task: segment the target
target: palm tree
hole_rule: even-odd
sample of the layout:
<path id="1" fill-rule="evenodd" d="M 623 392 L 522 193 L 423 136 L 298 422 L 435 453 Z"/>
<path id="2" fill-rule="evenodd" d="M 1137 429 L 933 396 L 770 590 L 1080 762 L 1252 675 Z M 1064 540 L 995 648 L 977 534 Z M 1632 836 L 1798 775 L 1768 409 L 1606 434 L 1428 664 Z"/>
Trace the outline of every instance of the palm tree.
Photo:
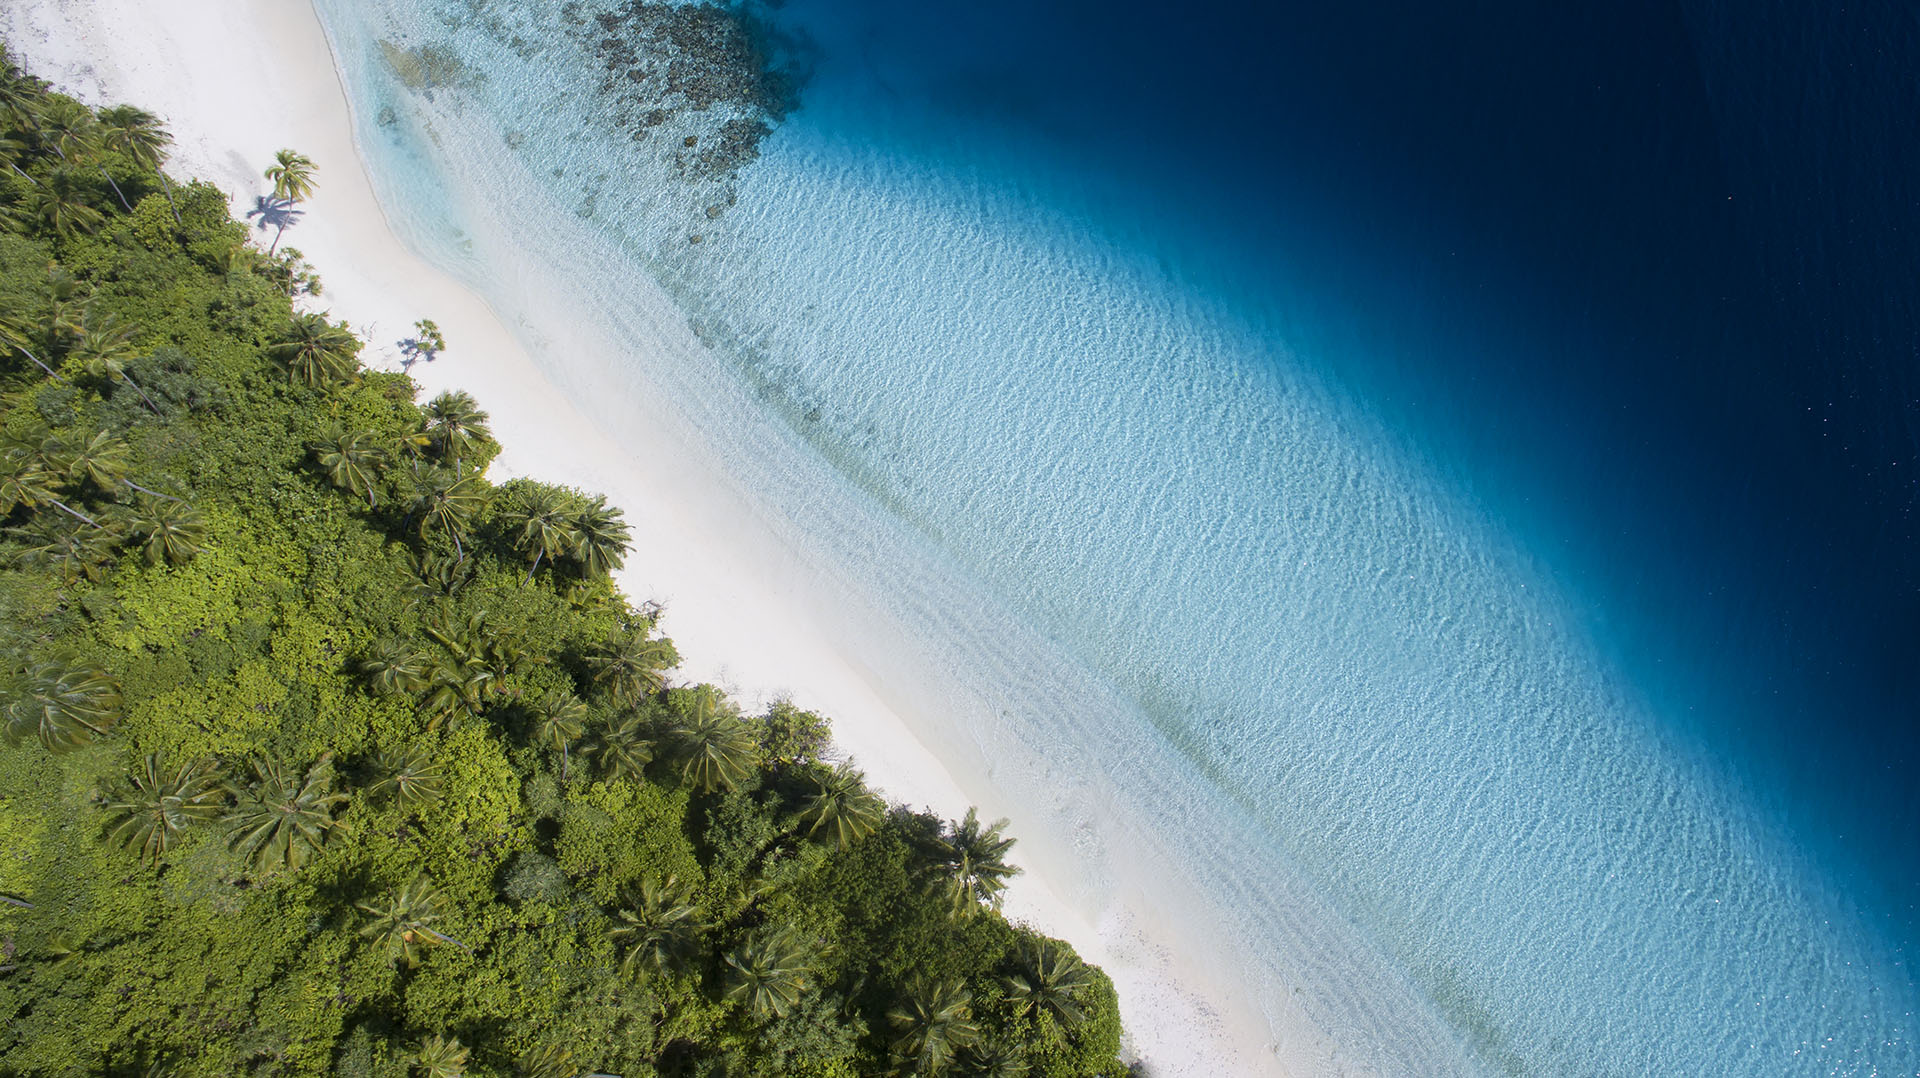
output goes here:
<path id="1" fill-rule="evenodd" d="M 85 287 L 67 268 L 50 262 L 44 284 L 38 289 L 39 313 L 30 317 L 16 309 L 0 310 L 0 336 L 60 382 L 66 381 L 49 367 L 49 363 L 60 358 L 84 335 L 91 303 Z M 46 358 L 35 355 L 29 346 L 38 347 Z"/>
<path id="2" fill-rule="evenodd" d="M 118 105 L 101 111 L 98 115 L 100 144 L 104 147 L 121 153 L 139 167 L 154 171 L 161 181 L 164 193 L 178 225 L 180 217 L 172 195 L 169 181 L 162 167 L 165 159 L 165 147 L 173 142 L 172 136 L 166 132 L 155 115 L 131 105 Z"/>
<path id="3" fill-rule="evenodd" d="M 811 977 L 808 952 L 802 941 L 790 930 L 776 929 L 757 933 L 749 942 L 726 955 L 725 962 L 728 967 L 726 997 L 729 1001 L 744 1002 L 756 1016 L 783 1018 L 808 988 Z"/>
<path id="4" fill-rule="evenodd" d="M 899 1032 L 893 1043 L 895 1055 L 913 1075 L 938 1075 L 948 1068 L 959 1051 L 978 1043 L 981 1033 L 971 1017 L 971 994 L 959 979 L 930 982 L 917 977 L 908 983 L 906 997 L 887 1013 L 888 1020 Z"/>
<path id="5" fill-rule="evenodd" d="M 275 154 L 275 164 L 265 170 L 264 177 L 273 183 L 273 197 L 289 202 L 297 202 L 310 197 L 314 189 L 313 174 L 317 169 L 310 159 L 290 149 L 282 149 Z"/>
<path id="6" fill-rule="evenodd" d="M 587 706 L 571 693 L 553 692 L 541 697 L 530 705 L 529 710 L 533 719 L 536 739 L 563 756 L 562 779 L 567 776 L 570 765 L 570 745 L 582 735 L 588 711 Z"/>
<path id="7" fill-rule="evenodd" d="M 380 902 L 357 903 L 356 908 L 369 915 L 369 921 L 360 929 L 359 936 L 379 942 L 392 960 L 409 968 L 418 962 L 418 944 L 444 942 L 449 939 L 431 927 L 443 917 L 443 895 L 422 872 Z"/>
<path id="8" fill-rule="evenodd" d="M 551 558 L 573 550 L 579 539 L 571 524 L 567 497 L 560 491 L 550 487 L 535 487 L 523 502 L 504 515 L 506 524 L 517 525 L 515 541 L 523 555 L 531 555 L 531 563 L 526 579 L 530 581 L 543 558 Z"/>
<path id="9" fill-rule="evenodd" d="M 436 1034 L 421 1043 L 414 1055 L 414 1063 L 426 1078 L 461 1078 L 465 1075 L 469 1052 L 457 1037 L 446 1037 Z"/>
<path id="10" fill-rule="evenodd" d="M 672 728 L 681 761 L 682 777 L 697 789 L 706 792 L 737 787 L 750 775 L 757 761 L 755 741 L 744 723 L 736 714 L 718 704 L 716 691 L 704 685 L 693 692 L 691 712 Z"/>
<path id="11" fill-rule="evenodd" d="M 103 527 L 94 518 L 71 507 L 57 497 L 54 485 L 60 477 L 48 469 L 46 461 L 29 452 L 14 448 L 0 453 L 0 514 L 9 513 L 18 506 L 36 508 L 42 505 L 50 505 L 97 529 Z"/>
<path id="12" fill-rule="evenodd" d="M 34 334 L 34 327 L 31 322 L 12 311 L 0 312 L 0 343 L 21 353 L 48 375 L 60 383 L 66 381 L 57 372 L 36 354 L 32 346 L 39 344 Z"/>
<path id="13" fill-rule="evenodd" d="M 31 127 L 37 123 L 37 113 L 43 105 L 48 85 L 45 80 L 25 74 L 10 60 L 0 53 L 0 118 L 12 118 L 18 125 Z"/>
<path id="14" fill-rule="evenodd" d="M 105 567 L 113 558 L 112 537 L 102 530 L 74 528 L 51 533 L 27 533 L 41 541 L 24 549 L 20 557 L 23 563 L 33 567 L 51 569 L 59 575 L 63 583 L 70 584 L 79 579 L 97 581 L 103 578 Z"/>
<path id="15" fill-rule="evenodd" d="M 1022 941 L 1020 952 L 1021 972 L 1003 979 L 1009 1001 L 1019 1013 L 1046 1013 L 1065 1030 L 1076 1028 L 1085 1022 L 1087 997 L 1094 987 L 1093 973 L 1071 950 L 1050 939 L 1029 938 Z"/>
<path id="16" fill-rule="evenodd" d="M 275 252 L 286 227 L 298 217 L 299 213 L 291 208 L 298 202 L 310 196 L 313 190 L 312 174 L 316 169 L 311 160 L 289 149 L 276 152 L 275 165 L 269 167 L 264 174 L 274 185 L 271 202 L 262 199 L 262 228 L 266 224 L 269 214 L 277 225 L 276 236 L 269 249 L 269 258 Z"/>
<path id="17" fill-rule="evenodd" d="M 52 498 L 54 492 L 49 485 L 55 478 L 36 460 L 24 451 L 10 450 L 0 454 L 0 516 L 9 515 L 18 506 L 33 508 Z"/>
<path id="18" fill-rule="evenodd" d="M 126 373 L 126 364 L 134 355 L 133 341 L 138 334 L 133 328 L 118 325 L 111 315 L 95 316 L 89 309 L 79 340 L 74 344 L 71 354 L 79 360 L 88 376 L 103 384 L 125 384 L 134 389 L 155 415 L 160 414 L 160 409 L 146 391 Z"/>
<path id="19" fill-rule="evenodd" d="M 47 102 L 39 112 L 37 129 L 47 145 L 64 161 L 86 153 L 93 147 L 96 123 L 93 112 L 75 100 L 56 97 Z"/>
<path id="20" fill-rule="evenodd" d="M 442 392 L 425 406 L 425 431 L 431 445 L 442 457 L 452 460 L 457 470 L 466 450 L 493 440 L 486 414 L 471 395 L 463 391 Z"/>
<path id="21" fill-rule="evenodd" d="M 377 751 L 371 761 L 374 780 L 367 788 L 368 797 L 378 802 L 391 799 L 402 808 L 422 807 L 438 801 L 443 792 L 442 769 L 425 746 L 413 745 L 399 748 L 383 748 Z"/>
<path id="22" fill-rule="evenodd" d="M 386 451 L 374 443 L 372 436 L 364 432 L 351 432 L 335 426 L 325 433 L 324 440 L 311 446 L 310 450 L 332 484 L 351 493 L 365 492 L 370 508 L 376 508 L 375 488 L 386 459 Z"/>
<path id="23" fill-rule="evenodd" d="M 376 696 L 392 696 L 419 691 L 427 686 L 427 660 L 422 653 L 401 641 L 389 639 L 379 642 L 358 664 L 358 670 L 366 678 L 369 690 Z"/>
<path id="24" fill-rule="evenodd" d="M 585 657 L 595 680 L 620 703 L 631 703 L 646 695 L 659 690 L 665 684 L 660 669 L 675 662 L 678 658 L 669 642 L 663 639 L 649 639 L 643 630 L 611 638 L 600 652 Z"/>
<path id="25" fill-rule="evenodd" d="M 414 560 L 419 582 L 409 589 L 416 605 L 455 596 L 472 581 L 474 565 L 461 557 L 446 556 L 424 551 L 416 554 Z"/>
<path id="26" fill-rule="evenodd" d="M 843 849 L 877 830 L 885 818 L 885 804 L 866 787 L 864 774 L 844 760 L 830 771 L 815 776 L 815 791 L 799 815 L 799 822 L 806 827 L 809 837 L 825 829 L 837 847 Z"/>
<path id="27" fill-rule="evenodd" d="M 413 507 L 413 513 L 418 519 L 418 532 L 424 541 L 432 530 L 440 530 L 453 541 L 458 555 L 464 558 L 463 539 L 472 520 L 487 503 L 487 488 L 478 475 L 436 471 L 429 474 Z"/>
<path id="28" fill-rule="evenodd" d="M 192 825 L 218 818 L 226 792 L 215 769 L 206 760 L 168 770 L 158 753 L 145 756 L 142 766 L 128 775 L 129 789 L 117 792 L 117 796 L 103 805 L 109 813 L 107 838 L 125 847 L 137 848 L 141 856 L 156 866 L 162 854 Z"/>
<path id="29" fill-rule="evenodd" d="M 516 1072 L 519 1078 L 577 1078 L 582 1072 L 580 1067 L 574 1064 L 571 1050 L 552 1044 L 527 1049 L 516 1061 Z"/>
<path id="30" fill-rule="evenodd" d="M 609 778 L 643 779 L 646 766 L 653 758 L 653 746 L 648 728 L 637 714 L 628 713 L 613 718 L 596 736 L 589 748 L 598 765 Z"/>
<path id="31" fill-rule="evenodd" d="M 178 565 L 190 561 L 205 545 L 208 529 L 199 512 L 186 503 L 171 499 L 149 497 L 141 499 L 133 511 L 124 518 L 123 527 L 149 565 Z"/>
<path id="32" fill-rule="evenodd" d="M 9 135 L 0 134 L 0 161 L 4 161 L 7 168 L 34 186 L 39 186 L 39 181 L 21 167 L 20 162 L 24 160 L 30 160 L 30 148 L 27 142 Z"/>
<path id="33" fill-rule="evenodd" d="M 104 222 L 106 216 L 90 204 L 87 190 L 71 170 L 63 167 L 49 173 L 45 182 L 37 186 L 29 196 L 27 204 L 31 213 L 45 224 L 58 238 L 67 239 L 76 232 L 92 233 Z"/>
<path id="34" fill-rule="evenodd" d="M 956 913 L 965 915 L 983 904 L 998 909 L 1009 878 L 1021 870 L 1007 863 L 1006 858 L 1015 841 L 1001 834 L 1009 822 L 1002 818 L 983 828 L 975 808 L 969 808 L 967 814 L 941 841 L 939 866 L 944 873 Z"/>
<path id="35" fill-rule="evenodd" d="M 986 1045 L 978 1045 L 966 1051 L 963 1072 L 968 1078 L 1026 1078 L 1031 1068 L 1024 1053 L 1016 1047 L 1000 1044 Z"/>
<path id="36" fill-rule="evenodd" d="M 630 977 L 643 968 L 659 973 L 668 971 L 695 951 L 699 928 L 697 908 L 690 903 L 687 889 L 671 876 L 662 884 L 645 878 L 629 903 L 629 907 L 614 914 L 615 924 L 607 933 L 616 944 L 625 948 L 621 965 L 622 972 Z"/>
<path id="37" fill-rule="evenodd" d="M 5 737 L 15 745 L 31 734 L 50 751 L 58 753 L 80 748 L 104 734 L 118 720 L 120 709 L 120 687 L 103 671 L 69 654 L 33 665 L 25 673 L 18 687 L 0 690 L 0 701 L 4 701 Z"/>
<path id="38" fill-rule="evenodd" d="M 69 484 L 90 483 L 97 492 L 110 494 L 118 490 L 130 468 L 130 453 L 125 441 L 104 428 L 76 448 L 60 447 L 50 461 L 63 472 Z"/>
<path id="39" fill-rule="evenodd" d="M 436 616 L 423 627 L 426 634 L 444 647 L 455 661 L 470 668 L 484 669 L 496 680 L 505 679 L 543 660 L 527 652 L 515 634 L 506 630 L 493 630 L 487 624 L 487 612 L 479 611 L 458 622 L 453 622 L 443 615 Z"/>
<path id="40" fill-rule="evenodd" d="M 572 555 L 587 576 L 606 576 L 621 566 L 631 541 L 630 530 L 626 524 L 621 510 L 608 505 L 603 497 L 596 497 L 577 507 L 569 522 L 571 529 L 578 536 Z"/>
<path id="41" fill-rule="evenodd" d="M 311 387 L 319 387 L 356 379 L 359 369 L 356 356 L 362 343 L 344 327 L 333 324 L 320 314 L 306 313 L 295 316 L 283 340 L 270 345 L 269 352 L 287 368 L 289 381 L 299 381 Z"/>
<path id="42" fill-rule="evenodd" d="M 429 693 L 421 706 L 430 718 L 429 728 L 437 728 L 451 719 L 476 718 L 481 714 L 487 696 L 497 691 L 494 672 L 483 657 L 474 654 L 464 657 L 444 655 L 436 658 L 428 673 Z"/>
<path id="43" fill-rule="evenodd" d="M 334 776 L 330 754 L 324 754 L 298 779 L 282 760 L 267 758 L 254 762 L 256 780 L 250 787 L 236 791 L 238 802 L 225 818 L 233 829 L 229 845 L 248 856 L 260 871 L 282 867 L 298 870 L 321 846 L 330 833 L 345 826 L 333 818 L 333 808 L 349 799 L 343 794 L 332 792 Z"/>

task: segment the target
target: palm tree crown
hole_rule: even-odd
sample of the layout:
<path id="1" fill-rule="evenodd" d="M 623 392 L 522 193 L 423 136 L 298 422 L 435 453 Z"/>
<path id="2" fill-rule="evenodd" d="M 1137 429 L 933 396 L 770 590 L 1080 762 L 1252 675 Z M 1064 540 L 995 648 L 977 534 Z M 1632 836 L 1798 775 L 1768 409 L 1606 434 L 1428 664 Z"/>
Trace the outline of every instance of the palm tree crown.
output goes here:
<path id="1" fill-rule="evenodd" d="M 755 743 L 744 721 L 717 703 L 717 693 L 708 686 L 695 691 L 690 713 L 673 726 L 683 777 L 697 789 L 708 792 L 735 787 L 745 781 L 757 761 Z"/>
<path id="2" fill-rule="evenodd" d="M 950 1066 L 957 1052 L 978 1042 L 981 1033 L 971 1017 L 971 994 L 958 979 L 931 982 L 916 978 L 909 983 L 906 997 L 888 1012 L 888 1020 L 899 1032 L 894 1042 L 894 1052 L 911 1074 L 938 1075 Z"/>
<path id="3" fill-rule="evenodd" d="M 699 925 L 697 908 L 689 901 L 687 889 L 670 876 L 664 883 L 643 879 L 628 908 L 615 912 L 615 923 L 607 935 L 625 949 L 622 959 L 622 971 L 630 975 L 642 968 L 663 973 L 694 952 Z"/>
<path id="4" fill-rule="evenodd" d="M 423 540 L 434 530 L 441 531 L 453 541 L 457 553 L 464 557 L 464 540 L 470 523 L 485 505 L 487 498 L 487 489 L 477 475 L 451 473 L 437 470 L 429 473 L 414 504 L 413 511 L 417 518 L 419 534 Z"/>
<path id="5" fill-rule="evenodd" d="M 866 787 L 864 774 L 844 760 L 831 770 L 815 777 L 815 791 L 800 812 L 799 821 L 810 836 L 825 831 L 837 847 L 844 848 L 874 832 L 885 819 L 885 804 Z"/>
<path id="6" fill-rule="evenodd" d="M 100 430 L 85 442 L 75 446 L 55 445 L 49 459 L 73 484 L 90 483 L 98 493 L 111 493 L 117 491 L 130 466 L 130 453 L 125 441 L 107 430 Z"/>
<path id="7" fill-rule="evenodd" d="M 811 976 L 808 952 L 802 941 L 790 931 L 777 929 L 758 933 L 749 942 L 724 956 L 728 968 L 726 998 L 731 1001 L 744 1002 L 754 1014 L 766 1017 L 783 1017 L 797 1003 L 808 986 Z"/>
<path id="8" fill-rule="evenodd" d="M 514 543 L 532 561 L 527 575 L 530 580 L 541 561 L 572 552 L 581 538 L 572 525 L 567 496 L 563 492 L 547 487 L 538 487 L 523 502 L 504 515 L 505 522 L 515 528 Z"/>
<path id="9" fill-rule="evenodd" d="M 45 182 L 35 187 L 27 203 L 30 212 L 41 221 L 57 236 L 64 239 L 76 233 L 92 233 L 104 223 L 105 215 L 91 204 L 90 197 L 92 193 L 79 175 L 70 169 L 63 167 L 48 173 Z"/>
<path id="10" fill-rule="evenodd" d="M 646 723 L 636 714 L 626 713 L 614 717 L 596 736 L 588 748 L 602 770 L 608 778 L 628 778 L 637 780 L 643 778 L 646 766 L 653 758 L 652 738 Z"/>
<path id="11" fill-rule="evenodd" d="M 173 143 L 173 138 L 164 128 L 156 115 L 134 106 L 122 104 L 102 110 L 97 114 L 99 141 L 107 148 L 121 153 L 141 168 L 158 169 L 165 158 L 165 148 Z"/>
<path id="12" fill-rule="evenodd" d="M 325 432 L 323 440 L 310 447 L 316 461 L 334 486 L 355 494 L 365 493 L 370 508 L 376 507 L 375 488 L 387 458 L 386 451 L 367 433 L 336 427 Z"/>
<path id="13" fill-rule="evenodd" d="M 358 670 L 366 678 L 369 690 L 376 696 L 393 696 L 417 691 L 427 686 L 427 659 L 421 652 L 402 641 L 389 639 L 377 643 L 369 653 L 358 662 Z"/>
<path id="14" fill-rule="evenodd" d="M 970 808 L 966 815 L 942 841 L 940 867 L 945 873 L 956 912 L 968 912 L 983 904 L 998 908 L 1008 879 L 1021 871 L 1005 860 L 1015 841 L 1002 835 L 1008 821 L 1002 818 L 982 828 L 976 809 Z"/>
<path id="15" fill-rule="evenodd" d="M 451 460 L 457 465 L 473 448 L 493 441 L 488 418 L 471 395 L 463 391 L 440 393 L 425 406 L 425 430 L 430 446 L 443 457 Z"/>
<path id="16" fill-rule="evenodd" d="M 140 385 L 127 374 L 126 367 L 135 354 L 133 342 L 138 334 L 133 328 L 119 325 L 111 315 L 97 314 L 90 309 L 83 320 L 81 337 L 73 344 L 71 355 L 81 363 L 87 375 L 98 383 L 108 385 L 124 384 L 134 389 L 155 414 L 160 414 L 159 407 Z"/>
<path id="17" fill-rule="evenodd" d="M 425 746 L 413 745 L 402 748 L 381 748 L 370 761 L 374 780 L 367 788 L 367 795 L 376 802 L 391 800 L 403 808 L 414 808 L 437 802 L 443 791 L 442 769 Z"/>
<path id="18" fill-rule="evenodd" d="M 369 922 L 360 929 L 360 936 L 379 942 L 394 962 L 411 967 L 417 963 L 419 944 L 443 942 L 446 938 L 431 927 L 443 917 L 444 897 L 423 872 L 414 877 L 396 891 L 377 902 L 356 904 L 356 908 L 369 915 Z"/>
<path id="19" fill-rule="evenodd" d="M 566 758 L 571 746 L 584 732 L 588 711 L 586 705 L 571 693 L 553 692 L 534 700 L 529 706 L 536 740 Z"/>
<path id="20" fill-rule="evenodd" d="M 299 381 L 311 387 L 319 387 L 352 380 L 358 376 L 357 355 L 361 342 L 344 327 L 333 324 L 320 314 L 306 313 L 296 316 L 283 339 L 270 346 L 270 353 L 286 367 L 290 381 Z"/>
<path id="21" fill-rule="evenodd" d="M 149 565 L 178 565 L 190 561 L 205 544 L 208 530 L 201 515 L 191 506 L 179 501 L 157 498 L 143 498 L 124 519 L 123 527 Z"/>
<path id="22" fill-rule="evenodd" d="M 275 164 L 265 169 L 264 177 L 274 184 L 273 192 L 274 198 L 289 202 L 298 202 L 310 197 L 314 189 L 313 174 L 317 169 L 310 159 L 290 149 L 282 149 L 275 154 Z"/>
<path id="23" fill-rule="evenodd" d="M 651 638 L 642 629 L 609 640 L 601 651 L 587 657 L 587 663 L 592 668 L 594 680 L 620 702 L 631 703 L 661 688 L 664 683 L 660 670 L 678 660 L 671 644 L 663 639 Z"/>
<path id="24" fill-rule="evenodd" d="M 120 152 L 139 167 L 152 170 L 160 179 L 164 193 L 177 225 L 181 218 L 174 202 L 170 183 L 162 166 L 166 157 L 165 148 L 174 142 L 155 115 L 131 105 L 118 105 L 101 111 L 98 115 L 100 142 L 106 148 Z"/>
<path id="25" fill-rule="evenodd" d="M 65 161 L 83 155 L 93 148 L 97 124 L 92 111 L 78 102 L 67 98 L 56 97 L 48 101 L 39 113 L 38 131 L 48 147 Z"/>
<path id="26" fill-rule="evenodd" d="M 147 754 L 141 767 L 129 774 L 128 788 L 104 805 L 109 814 L 108 839 L 126 847 L 136 848 L 143 858 L 154 864 L 190 825 L 218 818 L 226 792 L 214 767 L 204 761 L 168 770 L 158 754 Z"/>
<path id="27" fill-rule="evenodd" d="M 344 826 L 333 818 L 334 808 L 347 800 L 346 795 L 332 792 L 333 770 L 330 755 L 324 755 L 299 778 L 281 761 L 269 758 L 255 762 L 256 782 L 238 793 L 238 802 L 226 818 L 232 827 L 231 845 L 251 858 L 257 867 L 265 871 L 278 867 L 299 868 L 321 847 L 329 833 Z"/>
<path id="28" fill-rule="evenodd" d="M 621 510 L 608 505 L 603 497 L 596 497 L 578 506 L 571 517 L 569 526 L 578 537 L 571 554 L 588 576 L 607 576 L 620 567 L 631 543 L 631 533 Z"/>
<path id="29" fill-rule="evenodd" d="M 421 1043 L 414 1055 L 414 1060 L 427 1078 L 464 1078 L 470 1051 L 457 1037 L 446 1037 L 436 1034 Z"/>
<path id="30" fill-rule="evenodd" d="M 0 690 L 0 700 L 4 700 L 4 728 L 8 742 L 15 743 L 33 735 L 51 752 L 65 752 L 84 746 L 105 733 L 118 720 L 120 704 L 119 686 L 103 671 L 69 655 L 30 666 L 17 686 Z"/>
<path id="31" fill-rule="evenodd" d="M 1021 972 L 1004 979 L 1008 1000 L 1022 1013 L 1043 1013 L 1051 1015 L 1055 1022 L 1067 1029 L 1075 1028 L 1085 1022 L 1087 997 L 1094 987 L 1093 972 L 1069 949 L 1050 939 L 1037 938 L 1023 941 L 1020 951 Z"/>

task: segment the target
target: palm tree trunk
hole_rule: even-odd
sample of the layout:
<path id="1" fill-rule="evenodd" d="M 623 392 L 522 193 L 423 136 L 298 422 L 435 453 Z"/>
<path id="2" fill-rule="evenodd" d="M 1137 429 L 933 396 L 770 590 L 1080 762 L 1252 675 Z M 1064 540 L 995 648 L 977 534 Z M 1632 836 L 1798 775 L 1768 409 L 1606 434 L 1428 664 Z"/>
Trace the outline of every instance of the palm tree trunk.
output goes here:
<path id="1" fill-rule="evenodd" d="M 536 556 L 528 573 L 523 581 L 523 585 L 530 582 L 544 553 L 544 548 L 536 551 Z"/>
<path id="2" fill-rule="evenodd" d="M 274 255 L 277 245 L 283 236 L 286 225 L 282 222 L 278 227 L 275 238 L 270 246 L 268 254 L 270 258 Z"/>
<path id="3" fill-rule="evenodd" d="M 16 344 L 15 347 L 35 364 L 57 381 L 65 383 L 65 379 L 25 347 Z"/>
<path id="4" fill-rule="evenodd" d="M 123 373 L 120 377 L 135 390 L 156 416 L 161 414 L 161 410 L 146 392 L 135 380 Z"/>
<path id="5" fill-rule="evenodd" d="M 163 170 L 155 168 L 163 185 L 163 190 L 177 225 L 182 223 L 179 212 L 175 204 L 168 179 Z"/>
<path id="6" fill-rule="evenodd" d="M 129 479 L 122 478 L 121 482 L 131 488 L 139 492 L 148 494 L 155 497 L 187 504 L 183 499 L 146 488 L 133 482 Z"/>
<path id="7" fill-rule="evenodd" d="M 103 527 L 96 520 L 68 506 L 57 499 L 47 498 L 48 503 L 77 518 L 91 525 L 97 529 Z"/>
<path id="8" fill-rule="evenodd" d="M 130 213 L 132 208 L 126 197 L 116 182 L 103 166 L 98 166 L 98 170 L 108 181 L 114 192 L 121 202 L 126 211 Z"/>
<path id="9" fill-rule="evenodd" d="M 431 936 L 440 942 L 452 944 L 466 951 L 470 954 L 474 953 L 472 948 L 458 940 L 429 928 L 422 926 L 420 930 Z"/>
<path id="10" fill-rule="evenodd" d="M 21 170 L 17 164 L 10 162 L 9 167 L 17 174 L 26 179 L 36 187 L 41 186 L 38 180 L 34 179 L 31 175 Z"/>

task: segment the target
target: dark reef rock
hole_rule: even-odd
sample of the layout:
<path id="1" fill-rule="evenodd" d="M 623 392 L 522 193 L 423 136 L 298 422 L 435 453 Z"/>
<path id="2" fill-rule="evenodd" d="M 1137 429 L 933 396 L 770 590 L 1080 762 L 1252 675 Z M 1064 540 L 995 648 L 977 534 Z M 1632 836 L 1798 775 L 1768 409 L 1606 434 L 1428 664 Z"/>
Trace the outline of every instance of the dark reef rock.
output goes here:
<path id="1" fill-rule="evenodd" d="M 674 126 L 685 151 L 674 159 L 683 176 L 694 181 L 722 181 L 757 157 L 759 144 L 796 105 L 804 74 L 800 58 L 805 50 L 741 6 L 710 3 L 681 4 L 636 0 L 579 22 L 581 35 L 606 72 L 600 89 L 608 97 L 612 120 L 637 140 L 650 128 Z"/>

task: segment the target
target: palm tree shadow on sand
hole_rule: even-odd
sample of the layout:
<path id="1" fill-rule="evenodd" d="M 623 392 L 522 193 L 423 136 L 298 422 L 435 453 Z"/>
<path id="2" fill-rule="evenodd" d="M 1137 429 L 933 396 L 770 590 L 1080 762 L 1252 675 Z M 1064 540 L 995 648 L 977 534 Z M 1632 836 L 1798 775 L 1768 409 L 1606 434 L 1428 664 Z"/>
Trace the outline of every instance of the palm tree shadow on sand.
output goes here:
<path id="1" fill-rule="evenodd" d="M 248 219 L 257 219 L 257 228 L 263 231 L 269 228 L 275 229 L 276 235 L 268 254 L 273 253 L 286 228 L 298 223 L 305 211 L 294 208 L 294 200 L 269 196 L 257 196 L 254 208 L 245 214 Z"/>

